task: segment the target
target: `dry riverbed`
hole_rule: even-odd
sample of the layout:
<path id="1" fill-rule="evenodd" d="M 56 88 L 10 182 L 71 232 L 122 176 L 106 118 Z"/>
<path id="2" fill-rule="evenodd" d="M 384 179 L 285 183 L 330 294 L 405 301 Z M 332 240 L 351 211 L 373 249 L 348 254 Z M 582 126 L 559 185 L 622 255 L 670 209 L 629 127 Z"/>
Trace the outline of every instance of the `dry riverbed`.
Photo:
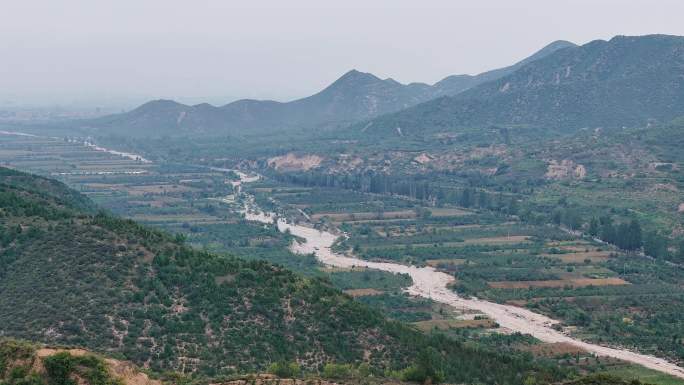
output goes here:
<path id="1" fill-rule="evenodd" d="M 371 262 L 333 252 L 332 247 L 340 235 L 306 226 L 290 223 L 272 213 L 264 213 L 252 206 L 244 211 L 246 219 L 266 223 L 276 223 L 278 228 L 282 232 L 288 231 L 293 235 L 305 240 L 304 242 L 294 242 L 291 248 L 294 252 L 304 254 L 314 254 L 321 263 L 338 268 L 363 267 L 395 273 L 410 274 L 414 284 L 406 290 L 409 294 L 426 298 L 455 307 L 478 311 L 488 316 L 502 327 L 514 331 L 530 335 L 544 342 L 551 343 L 565 343 L 597 355 L 611 357 L 633 363 L 684 379 L 684 368 L 678 366 L 658 357 L 636 353 L 626 349 L 611 348 L 578 340 L 553 328 L 558 321 L 523 308 L 495 303 L 474 298 L 463 298 L 448 288 L 454 279 L 451 275 L 438 271 L 432 267 L 420 267 L 384 262 Z"/>

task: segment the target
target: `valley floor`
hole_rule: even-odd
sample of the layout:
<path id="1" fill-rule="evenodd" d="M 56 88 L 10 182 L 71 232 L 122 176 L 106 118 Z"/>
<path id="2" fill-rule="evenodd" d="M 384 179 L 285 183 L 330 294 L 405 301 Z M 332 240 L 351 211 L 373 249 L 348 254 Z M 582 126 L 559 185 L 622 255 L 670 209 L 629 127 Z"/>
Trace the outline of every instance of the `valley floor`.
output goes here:
<path id="1" fill-rule="evenodd" d="M 274 213 L 264 213 L 253 207 L 245 211 L 247 220 L 269 223 L 276 222 L 279 230 L 304 239 L 304 243 L 295 241 L 292 245 L 292 251 L 301 254 L 314 254 L 323 264 L 343 268 L 362 267 L 380 270 L 398 274 L 409 274 L 413 281 L 413 285 L 407 289 L 409 294 L 426 298 L 455 307 L 476 310 L 489 316 L 506 329 L 530 335 L 542 341 L 552 343 L 567 343 L 578 347 L 596 355 L 615 358 L 637 364 L 684 379 L 684 369 L 661 358 L 637 353 L 624 349 L 611 348 L 581 341 L 564 334 L 552 328 L 558 321 L 522 308 L 472 298 L 468 299 L 461 297 L 447 287 L 455 280 L 451 275 L 437 271 L 432 267 L 418 267 L 386 262 L 371 262 L 336 253 L 331 249 L 339 236 L 327 231 L 315 229 L 307 226 L 290 223 L 283 219 L 277 218 Z"/>
<path id="2" fill-rule="evenodd" d="M 255 178 L 221 169 L 210 169 L 193 166 L 150 163 L 138 156 L 126 157 L 104 149 L 52 138 L 2 134 L 0 145 L 0 161 L 13 167 L 62 179 L 108 209 L 137 221 L 187 235 L 191 243 L 215 251 L 233 253 L 245 258 L 269 260 L 304 274 L 320 274 L 321 270 L 311 254 L 324 264 L 339 268 L 327 274 L 331 277 L 342 274 L 346 269 L 362 267 L 409 275 L 412 283 L 407 290 L 410 294 L 465 310 L 471 309 L 488 316 L 504 329 L 526 333 L 546 342 L 565 342 L 597 355 L 613 357 L 684 378 L 682 368 L 650 355 L 635 353 L 626 348 L 608 348 L 600 345 L 621 343 L 608 337 L 595 344 L 583 342 L 584 334 L 578 337 L 556 330 L 556 313 L 545 311 L 550 317 L 525 309 L 532 302 L 524 301 L 513 307 L 515 296 L 496 298 L 473 291 L 478 297 L 490 300 L 465 299 L 469 294 L 457 295 L 449 285 L 469 283 L 468 277 L 460 277 L 454 282 L 455 266 L 469 274 L 478 269 L 510 271 L 505 275 L 476 277 L 489 285 L 487 289 L 495 294 L 526 291 L 534 285 L 559 282 L 566 286 L 571 280 L 584 280 L 591 284 L 616 283 L 615 297 L 624 295 L 623 290 L 645 286 L 621 281 L 627 276 L 606 268 L 608 261 L 617 261 L 608 250 L 593 249 L 588 245 L 559 243 L 560 254 L 544 255 L 552 245 L 547 241 L 533 253 L 534 233 L 520 232 L 519 224 L 509 224 L 507 219 L 482 217 L 472 223 L 462 218 L 470 213 L 456 207 L 430 208 L 431 220 L 425 220 L 410 201 L 379 202 L 387 207 L 381 213 L 360 204 L 369 197 L 353 197 L 344 202 L 347 192 L 337 191 L 316 195 L 317 205 L 302 199 L 312 189 L 253 183 Z M 273 199 L 283 201 L 300 213 L 299 219 L 339 231 L 320 231 L 311 227 L 277 220 L 280 231 L 289 230 L 289 234 L 280 234 L 271 226 L 249 226 L 233 208 L 243 203 L 238 190 L 245 190 L 254 196 L 251 204 L 260 208 L 259 213 L 247 214 L 247 219 L 272 223 L 274 216 L 263 213 L 275 210 Z M 367 227 L 379 235 L 361 239 L 358 252 L 339 251 L 339 232 L 348 233 L 349 225 L 354 232 Z M 377 298 L 371 295 L 379 292 L 390 293 L 371 277 L 369 286 L 379 290 L 373 292 L 364 286 L 358 288 L 361 301 Z M 504 269 L 489 267 L 489 259 L 514 262 Z M 435 312 L 407 322 L 424 321 L 433 327 Z M 543 259 L 545 268 L 537 270 L 527 267 L 528 260 L 536 263 Z M 408 285 L 390 280 L 386 284 L 393 290 Z M 528 271 L 532 276 L 512 276 L 514 271 Z M 476 252 L 462 253 L 463 247 L 482 248 Z M 244 182 L 240 189 L 234 189 L 239 177 Z M 356 242 L 360 239 L 355 232 L 349 240 Z M 373 255 L 382 255 L 382 262 L 374 261 Z M 495 231 L 486 230 L 489 223 L 496 227 Z M 401 309 L 410 301 L 402 298 Z M 293 243 L 293 236 L 305 241 Z M 530 285 L 519 290 L 516 285 Z M 289 211 L 284 217 L 294 218 Z M 293 253 L 285 251 L 289 244 Z M 580 295 L 568 290 L 568 295 Z"/>

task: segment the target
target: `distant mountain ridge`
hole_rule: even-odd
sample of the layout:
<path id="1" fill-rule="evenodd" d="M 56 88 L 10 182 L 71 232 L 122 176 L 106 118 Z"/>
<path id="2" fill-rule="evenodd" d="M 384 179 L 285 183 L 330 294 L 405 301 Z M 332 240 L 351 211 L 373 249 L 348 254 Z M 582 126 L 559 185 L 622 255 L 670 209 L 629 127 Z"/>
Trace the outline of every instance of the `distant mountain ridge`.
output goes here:
<path id="1" fill-rule="evenodd" d="M 475 75 L 458 75 L 450 76 L 432 85 L 421 83 L 402 84 L 390 78 L 381 79 L 369 73 L 351 70 L 323 90 L 311 96 L 289 102 L 280 102 L 243 99 L 218 107 L 207 104 L 189 106 L 169 100 L 158 100 L 149 102 L 129 112 L 104 117 L 87 121 L 80 127 L 87 132 L 97 134 L 144 136 L 187 135 L 219 135 L 241 133 L 270 132 L 286 129 L 297 129 L 340 126 L 398 111 L 441 96 L 454 95 L 482 83 L 509 74 L 522 65 L 574 44 L 564 41 L 555 41 L 528 58 L 511 66 Z"/>
<path id="2" fill-rule="evenodd" d="M 528 62 L 509 74 L 471 88 L 456 95 L 436 99 L 372 121 L 373 130 L 390 133 L 400 127 L 403 134 L 456 129 L 460 127 L 484 127 L 493 125 L 514 126 L 528 126 L 564 130 L 605 127 L 644 126 L 654 121 L 668 121 L 684 114 L 684 36 L 649 35 L 636 37 L 618 36 L 608 41 L 596 40 L 581 46 L 558 50 L 540 59 Z"/>

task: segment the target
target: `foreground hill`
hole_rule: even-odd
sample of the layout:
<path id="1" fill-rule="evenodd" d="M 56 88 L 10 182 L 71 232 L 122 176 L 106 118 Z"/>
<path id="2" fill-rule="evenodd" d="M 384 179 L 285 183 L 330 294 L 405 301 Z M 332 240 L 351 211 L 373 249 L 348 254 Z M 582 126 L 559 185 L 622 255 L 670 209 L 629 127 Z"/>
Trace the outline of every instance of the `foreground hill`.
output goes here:
<path id="1" fill-rule="evenodd" d="M 56 348 L 42 346 L 22 341 L 7 339 L 0 339 L 0 384 L 17 385 L 39 385 L 44 384 L 67 385 L 75 384 L 84 385 L 161 385 L 161 381 L 152 379 L 133 365 L 124 361 L 103 357 L 82 349 Z"/>
<path id="2" fill-rule="evenodd" d="M 567 41 L 556 41 L 527 58 L 511 66 L 486 72 L 478 75 L 452 75 L 433 85 L 421 83 L 402 84 L 392 79 L 380 79 L 372 74 L 351 70 L 323 90 L 311 96 L 285 103 L 271 101 L 241 100 L 219 107 L 203 104 L 190 106 L 167 100 L 151 101 L 131 111 L 85 122 L 80 127 L 85 133 L 99 135 L 147 136 L 200 135 L 205 136 L 262 132 L 319 127 L 334 127 L 398 111 L 441 96 L 454 95 L 477 85 L 500 78 L 513 72 L 525 64 L 544 57 L 558 50 L 575 46 Z"/>
<path id="3" fill-rule="evenodd" d="M 308 370 L 318 370 L 327 362 L 366 364 L 379 374 L 388 369 L 398 370 L 410 365 L 418 353 L 427 354 L 432 362 L 442 367 L 447 379 L 460 382 L 520 383 L 529 375 L 550 380 L 559 375 L 556 368 L 542 369 L 527 356 L 494 353 L 467 346 L 442 336 L 426 336 L 399 323 L 387 321 L 381 315 L 336 290 L 326 281 L 302 278 L 282 268 L 263 262 L 252 262 L 193 250 L 183 245 L 182 240 L 102 213 L 93 214 L 85 200 L 56 182 L 2 168 L 0 174 L 0 335 L 18 337 L 47 343 L 83 346 L 97 351 L 118 353 L 137 364 L 160 370 L 176 370 L 210 375 L 234 373 L 263 368 L 273 362 L 296 361 Z"/>
<path id="4" fill-rule="evenodd" d="M 179 373 L 168 372 L 163 374 L 145 372 L 129 362 L 103 356 L 81 348 L 54 347 L 11 339 L 0 339 L 0 384 L 7 385 L 154 385 L 189 383 L 189 378 Z M 345 384 L 352 385 L 400 385 L 408 383 L 394 379 L 370 376 L 366 373 L 349 373 L 349 366 L 329 366 L 323 376 L 307 375 L 306 377 L 282 378 L 282 375 L 295 373 L 261 374 L 252 374 L 227 378 L 193 380 L 193 384 L 250 385 L 305 385 L 309 384 L 328 385 Z M 569 382 L 568 385 L 608 385 L 640 385 L 640 381 L 634 380 L 629 382 L 607 375 L 593 375 Z"/>
<path id="5" fill-rule="evenodd" d="M 558 50 L 543 58 L 526 64 L 507 76 L 477 86 L 455 96 L 440 98 L 372 121 L 373 131 L 405 135 L 446 131 L 467 127 L 487 127 L 492 125 L 541 127 L 547 129 L 573 130 L 582 128 L 644 126 L 650 123 L 668 121 L 684 113 L 684 37 L 660 35 L 635 37 L 618 36 L 608 41 L 597 40 L 581 46 Z"/>

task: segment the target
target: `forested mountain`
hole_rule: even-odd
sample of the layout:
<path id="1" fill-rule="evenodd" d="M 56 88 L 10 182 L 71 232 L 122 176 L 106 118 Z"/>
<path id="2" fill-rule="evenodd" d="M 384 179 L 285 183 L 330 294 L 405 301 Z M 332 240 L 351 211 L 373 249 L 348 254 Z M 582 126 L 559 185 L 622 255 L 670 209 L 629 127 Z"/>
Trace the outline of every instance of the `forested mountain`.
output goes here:
<path id="1" fill-rule="evenodd" d="M 366 364 L 374 371 L 406 368 L 422 351 L 444 370 L 447 379 L 455 382 L 520 383 L 530 374 L 546 381 L 558 377 L 555 367 L 541 368 L 527 355 L 500 354 L 465 345 L 443 336 L 425 335 L 400 323 L 386 320 L 382 315 L 336 290 L 326 280 L 305 279 L 283 268 L 259 261 L 249 262 L 229 256 L 219 256 L 185 247 L 182 237 L 175 237 L 93 210 L 89 202 L 57 182 L 0 167 L 0 335 L 17 337 L 49 343 L 85 347 L 99 351 L 116 353 L 136 363 L 157 370 L 179 370 L 207 375 L 225 374 L 263 368 L 273 362 L 299 362 L 305 369 L 316 370 L 327 362 Z"/>
<path id="2" fill-rule="evenodd" d="M 573 43 L 563 40 L 559 40 L 551 43 L 546 46 L 532 55 L 510 66 L 485 72 L 477 75 L 455 75 L 449 76 L 434 84 L 435 92 L 435 96 L 452 96 L 460 93 L 468 89 L 484 83 L 495 80 L 512 73 L 521 67 L 526 64 L 545 57 L 560 49 L 577 46 Z"/>
<path id="3" fill-rule="evenodd" d="M 684 37 L 660 35 L 635 37 L 618 36 L 608 41 L 597 40 L 581 46 L 558 50 L 548 56 L 524 65 L 514 72 L 499 79 L 485 83 L 454 96 L 436 99 L 372 121 L 373 130 L 377 132 L 409 134 L 415 133 L 448 131 L 464 127 L 487 127 L 494 125 L 513 127 L 530 126 L 548 129 L 573 130 L 584 128 L 644 126 L 654 122 L 665 122 L 684 114 Z"/>
<path id="4" fill-rule="evenodd" d="M 311 96 L 285 103 L 259 100 L 240 100 L 220 107 L 204 104 L 190 106 L 167 100 L 151 101 L 131 111 L 79 123 L 81 130 L 90 134 L 147 136 L 151 137 L 181 135 L 201 135 L 205 136 L 262 132 L 271 132 L 288 129 L 302 129 L 318 127 L 334 127 L 398 111 L 441 96 L 454 95 L 485 82 L 494 80 L 511 73 L 525 64 L 544 57 L 558 50 L 575 45 L 564 41 L 555 41 L 531 56 L 511 66 L 486 72 L 478 75 L 456 75 L 450 76 L 432 85 L 421 83 L 402 84 L 392 79 L 381 79 L 371 74 L 351 70 L 323 90 Z"/>

